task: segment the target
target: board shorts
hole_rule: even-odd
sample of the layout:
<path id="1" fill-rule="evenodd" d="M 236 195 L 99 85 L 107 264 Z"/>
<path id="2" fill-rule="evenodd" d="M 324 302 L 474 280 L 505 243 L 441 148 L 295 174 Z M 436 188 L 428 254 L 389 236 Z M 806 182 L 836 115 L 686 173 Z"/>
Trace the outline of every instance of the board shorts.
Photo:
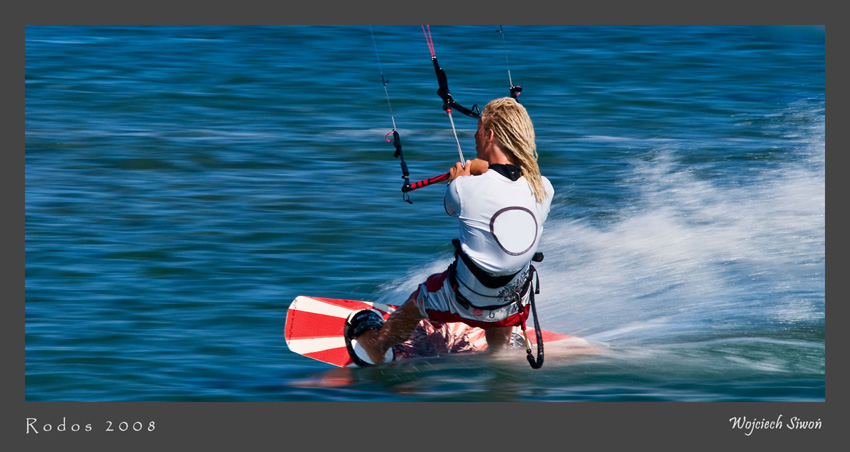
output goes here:
<path id="1" fill-rule="evenodd" d="M 451 268 L 442 273 L 433 274 L 420 285 L 415 301 L 420 313 L 431 321 L 448 323 L 453 322 L 462 322 L 468 325 L 485 329 L 500 327 L 510 327 L 524 325 L 530 311 L 529 298 L 531 292 L 530 287 L 522 296 L 520 302 L 513 302 L 501 307 L 494 308 L 490 307 L 480 308 L 470 304 L 458 302 L 455 289 L 452 285 L 450 276 Z"/>

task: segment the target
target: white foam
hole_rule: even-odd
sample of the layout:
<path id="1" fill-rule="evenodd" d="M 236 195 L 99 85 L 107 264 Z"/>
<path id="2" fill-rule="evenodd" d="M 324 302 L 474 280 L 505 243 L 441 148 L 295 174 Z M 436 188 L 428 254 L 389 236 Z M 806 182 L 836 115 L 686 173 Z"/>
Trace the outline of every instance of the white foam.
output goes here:
<path id="1" fill-rule="evenodd" d="M 696 176 L 688 165 L 677 162 L 675 149 L 658 149 L 652 159 L 634 161 L 630 181 L 638 193 L 637 201 L 619 211 L 622 220 L 602 226 L 583 220 L 564 220 L 547 223 L 542 245 L 547 260 L 540 266 L 543 288 L 539 310 L 560 330 L 610 337 L 667 334 L 689 328 L 722 327 L 751 315 L 787 322 L 823 318 L 823 305 L 825 238 L 825 192 L 823 130 L 817 123 L 801 133 L 807 134 L 798 151 L 803 155 L 789 163 L 754 165 L 745 183 L 734 184 L 737 175 L 706 180 Z M 801 299 L 801 292 L 809 291 L 810 299 Z M 559 208 L 569 209 L 569 200 Z"/>

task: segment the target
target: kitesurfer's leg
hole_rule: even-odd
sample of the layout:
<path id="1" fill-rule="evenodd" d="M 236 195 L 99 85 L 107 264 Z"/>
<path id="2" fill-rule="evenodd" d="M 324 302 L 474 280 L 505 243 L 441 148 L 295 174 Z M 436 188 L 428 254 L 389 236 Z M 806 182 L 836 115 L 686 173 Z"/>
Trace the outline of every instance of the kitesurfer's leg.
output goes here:
<path id="1" fill-rule="evenodd" d="M 504 348 L 509 345 L 513 327 L 496 327 L 494 328 L 489 328 L 485 329 L 485 336 L 488 346 L 488 350 L 493 351 L 497 351 Z"/>
<path id="2" fill-rule="evenodd" d="M 416 327 L 423 317 L 416 302 L 419 291 L 417 288 L 398 310 L 394 311 L 381 328 L 363 332 L 357 339 L 374 363 L 378 364 L 383 362 L 388 349 L 407 340 L 412 334 Z"/>

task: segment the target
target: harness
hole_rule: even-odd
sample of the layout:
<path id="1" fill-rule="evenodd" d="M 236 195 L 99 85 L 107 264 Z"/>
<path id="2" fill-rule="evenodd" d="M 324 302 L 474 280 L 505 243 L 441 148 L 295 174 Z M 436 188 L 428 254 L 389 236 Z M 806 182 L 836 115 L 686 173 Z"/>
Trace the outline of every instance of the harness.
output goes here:
<path id="1" fill-rule="evenodd" d="M 535 303 L 535 295 L 540 293 L 539 277 L 533 263 L 513 274 L 496 276 L 490 274 L 476 265 L 472 260 L 462 249 L 459 239 L 453 239 L 452 243 L 455 249 L 455 259 L 449 268 L 448 277 L 458 303 L 466 309 L 472 307 L 486 310 L 503 308 L 516 302 L 519 312 L 523 310 L 522 299 L 528 294 L 535 330 L 537 342 L 537 359 L 532 354 L 531 346 L 527 335 L 525 318 L 521 316 L 522 320 L 521 327 L 527 351 L 527 358 L 532 368 L 538 369 L 542 366 L 544 358 L 542 332 L 539 326 Z M 513 284 L 509 292 L 500 292 L 498 299 L 504 302 L 491 305 L 479 306 L 474 304 L 458 290 L 461 283 L 457 277 L 457 268 L 459 260 L 482 285 L 494 289 L 504 287 L 512 282 L 521 274 L 518 284 Z M 542 253 L 536 251 L 531 262 L 542 262 L 544 257 Z M 535 290 L 530 290 L 533 282 Z"/>

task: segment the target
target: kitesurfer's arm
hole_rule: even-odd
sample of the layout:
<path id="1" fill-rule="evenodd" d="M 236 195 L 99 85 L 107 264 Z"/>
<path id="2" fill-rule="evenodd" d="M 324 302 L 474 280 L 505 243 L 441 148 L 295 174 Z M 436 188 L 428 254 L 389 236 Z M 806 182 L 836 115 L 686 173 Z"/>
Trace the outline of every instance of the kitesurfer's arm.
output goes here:
<path id="1" fill-rule="evenodd" d="M 489 169 L 489 163 L 482 159 L 467 160 L 465 167 L 463 168 L 459 162 L 449 171 L 449 183 L 460 176 L 479 175 L 484 174 Z M 444 198 L 444 206 L 447 214 L 454 217 L 458 216 L 461 209 L 461 198 L 458 192 L 457 184 L 450 183 Z"/>

